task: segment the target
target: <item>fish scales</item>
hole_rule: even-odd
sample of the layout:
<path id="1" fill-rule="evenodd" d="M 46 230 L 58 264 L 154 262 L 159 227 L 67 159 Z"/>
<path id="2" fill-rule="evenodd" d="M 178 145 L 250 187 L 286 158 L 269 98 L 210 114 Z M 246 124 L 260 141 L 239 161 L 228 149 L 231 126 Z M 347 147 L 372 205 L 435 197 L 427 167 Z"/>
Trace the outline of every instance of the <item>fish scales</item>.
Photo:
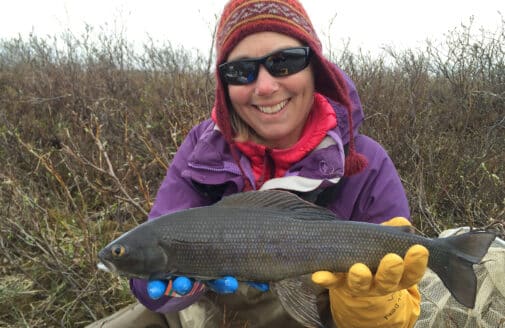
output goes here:
<path id="1" fill-rule="evenodd" d="M 395 228 L 385 229 L 355 222 L 320 220 L 315 219 L 303 220 L 294 219 L 289 212 L 275 211 L 255 208 L 247 212 L 231 209 L 225 213 L 216 208 L 198 208 L 182 213 L 176 213 L 162 222 L 155 222 L 153 234 L 158 234 L 161 241 L 177 240 L 177 243 L 168 243 L 178 274 L 198 274 L 205 277 L 218 277 L 224 275 L 234 275 L 243 279 L 263 281 L 273 281 L 321 270 L 343 271 L 347 269 L 358 260 L 375 270 L 379 261 L 385 254 L 392 252 L 403 255 L 409 247 L 415 243 L 420 243 L 431 249 L 430 241 L 415 235 L 402 232 Z M 213 222 L 212 226 L 208 226 L 209 219 Z M 168 273 L 174 268 L 167 268 Z"/>

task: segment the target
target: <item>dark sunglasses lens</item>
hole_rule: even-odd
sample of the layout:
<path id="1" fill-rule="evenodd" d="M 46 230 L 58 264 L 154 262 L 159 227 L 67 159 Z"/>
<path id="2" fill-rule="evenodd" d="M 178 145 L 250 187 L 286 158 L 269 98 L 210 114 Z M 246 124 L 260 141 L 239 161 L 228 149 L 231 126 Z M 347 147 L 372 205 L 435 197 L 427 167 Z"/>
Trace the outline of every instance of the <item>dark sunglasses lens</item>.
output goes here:
<path id="1" fill-rule="evenodd" d="M 243 85 L 252 83 L 257 77 L 259 70 L 259 65 L 263 64 L 271 75 L 277 77 L 282 77 L 297 73 L 308 66 L 310 58 L 310 51 L 308 47 L 300 47 L 296 48 L 285 49 L 261 58 L 240 60 L 235 61 L 222 64 L 219 67 L 221 78 L 227 83 L 233 85 Z"/>
<path id="2" fill-rule="evenodd" d="M 221 65 L 220 69 L 220 73 L 222 77 L 227 83 L 232 84 L 237 84 L 239 85 L 252 83 L 256 79 L 258 71 L 259 63 L 252 61 L 242 60 L 244 61 L 240 61 L 232 62 Z"/>
<path id="3" fill-rule="evenodd" d="M 309 62 L 308 48 L 294 48 L 292 49 L 286 49 L 273 54 L 268 57 L 265 62 L 265 66 L 271 75 L 278 77 L 286 76 L 297 73 L 307 67 Z"/>

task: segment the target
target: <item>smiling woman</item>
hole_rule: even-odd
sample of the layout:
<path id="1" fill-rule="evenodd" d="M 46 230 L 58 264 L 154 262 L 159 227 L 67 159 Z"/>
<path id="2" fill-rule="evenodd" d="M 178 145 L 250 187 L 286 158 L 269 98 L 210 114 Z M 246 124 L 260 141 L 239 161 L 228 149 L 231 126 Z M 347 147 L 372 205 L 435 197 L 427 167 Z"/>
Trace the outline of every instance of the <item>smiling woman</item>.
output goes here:
<path id="1" fill-rule="evenodd" d="M 57 35 L 48 39 L 38 37 L 0 41 L 0 295 L 0 326 L 81 326 L 111 314 L 121 306 L 141 300 L 134 305 L 135 311 L 115 313 L 131 326 L 142 327 L 150 317 L 166 326 L 169 319 L 193 318 L 213 299 L 248 305 L 243 308 L 218 308 L 215 317 L 235 326 L 259 326 L 258 318 L 268 320 L 276 313 L 273 299 L 243 285 L 236 294 L 226 296 L 211 291 L 191 297 L 173 278 L 171 289 L 167 281 L 134 281 L 135 296 L 129 290 L 129 281 L 96 270 L 97 251 L 122 232 L 145 220 L 150 209 L 152 219 L 163 214 L 215 202 L 225 195 L 241 191 L 244 183 L 228 144 L 210 116 L 214 102 L 213 88 L 218 77 L 208 73 L 218 68 L 201 56 L 189 56 L 185 50 L 169 46 L 167 39 L 160 47 L 145 38 L 147 47 L 135 55 L 125 37 L 137 27 L 128 23 L 126 34 L 108 34 L 110 29 L 91 31 L 93 35 Z M 412 203 L 412 218 L 424 235 L 433 236 L 446 227 L 472 225 L 477 228 L 492 225 L 505 234 L 505 151 L 505 121 L 503 114 L 505 34 L 482 33 L 476 41 L 466 37 L 480 30 L 475 25 L 450 35 L 445 44 L 434 43 L 422 51 L 394 52 L 394 59 L 386 55 L 386 63 L 356 52 L 326 53 L 324 57 L 337 62 L 352 103 L 356 150 L 368 157 L 368 166 L 360 175 L 344 176 L 348 129 L 346 108 L 332 97 L 316 96 L 322 89 L 318 87 L 298 147 L 274 148 L 253 141 L 235 142 L 240 162 L 253 188 L 268 189 L 272 187 L 291 190 L 309 200 L 329 207 L 337 218 L 380 222 L 392 214 L 404 216 L 410 215 L 393 165 L 379 145 L 366 151 L 363 144 L 374 145 L 363 133 L 380 140 L 397 166 Z M 145 9 L 126 12 L 125 23 L 149 10 L 156 20 L 163 14 L 166 20 L 158 32 L 184 35 L 190 43 L 198 39 L 186 31 L 187 25 L 215 19 L 211 12 L 196 13 L 184 22 L 172 20 L 173 11 L 157 13 L 159 2 L 135 2 L 144 4 Z M 280 83 L 310 69 L 318 79 L 317 64 L 323 62 L 302 37 L 295 37 L 301 45 L 288 48 L 309 48 L 310 66 L 288 76 L 267 69 L 272 61 L 266 60 L 257 66 L 259 75 L 244 67 L 248 82 L 272 81 Z M 23 0 L 3 3 L 0 16 L 10 16 L 14 27 L 18 21 L 29 20 L 40 30 L 37 19 L 45 19 L 43 9 L 51 7 L 52 1 L 34 3 Z M 355 11 L 355 22 L 331 35 L 334 43 L 350 26 L 367 25 L 373 34 L 377 20 L 366 21 L 368 12 L 376 5 L 365 6 L 361 11 Z M 107 7 L 96 7 L 92 1 L 67 1 L 72 24 L 79 25 L 81 18 L 74 14 L 77 4 L 87 3 L 103 21 Z M 274 112 L 290 105 L 286 101 L 276 102 L 258 103 L 257 110 Z M 478 298 L 473 314 L 488 314 L 490 297 Z M 262 53 L 248 55 L 252 61 L 287 50 L 275 47 Z M 207 280 L 201 284 L 188 281 L 190 286 L 224 292 Z M 311 137 L 315 131 L 328 131 L 315 149 Z M 492 327 L 499 327 L 505 302 L 497 310 Z M 338 1 L 322 6 L 322 1 L 312 1 L 329 12 Z M 239 87 L 229 80 L 222 89 L 227 96 L 231 87 Z M 231 301 L 249 292 L 251 296 L 240 303 Z M 138 325 L 130 318 L 121 316 L 127 313 L 137 314 Z M 155 285 L 160 293 L 152 293 L 145 288 Z M 449 324 L 453 318 L 443 318 L 439 325 Z M 363 121 L 360 98 L 368 118 Z M 327 21 L 311 15 L 317 24 Z M 437 298 L 446 305 L 455 300 Z M 178 305 L 183 306 L 193 303 L 177 314 Z M 185 297 L 173 301 L 174 292 Z M 336 23 L 346 20 L 339 12 Z M 431 301 L 422 292 L 424 305 Z M 439 16 L 440 5 L 430 18 Z M 55 17 L 56 25 L 67 20 Z M 323 34 L 318 34 L 324 42 L 330 40 Z M 336 129 L 319 123 L 336 124 Z M 340 4 L 344 12 L 349 2 Z M 322 237 L 314 242 L 328 243 Z M 403 24 L 403 16 L 394 21 Z M 265 58 L 288 58 L 284 55 Z M 255 150 L 239 149 L 249 146 Z"/>
<path id="2" fill-rule="evenodd" d="M 326 207 L 331 215 L 342 220 L 371 222 L 375 224 L 398 225 L 392 217 L 410 217 L 406 196 L 396 169 L 383 147 L 370 138 L 358 133 L 364 116 L 354 84 L 346 74 L 323 54 L 322 44 L 304 7 L 297 0 L 230 0 L 223 10 L 216 33 L 215 99 L 210 118 L 200 123 L 192 129 L 178 150 L 156 197 L 148 219 L 154 220 L 166 214 L 213 204 L 228 195 L 254 190 L 283 189 Z M 383 256 L 375 275 L 363 264 L 352 265 L 348 272 L 315 272 L 312 281 L 324 287 L 318 295 L 326 316 L 321 320 L 329 327 L 334 321 L 339 327 L 401 327 L 411 327 L 419 314 L 419 294 L 416 284 L 421 278 L 427 265 L 428 251 L 424 246 L 414 245 L 405 252 Z M 179 326 L 191 320 L 190 326 L 219 327 L 223 320 L 241 322 L 252 327 L 301 327 L 281 306 L 286 294 L 263 293 L 248 285 L 232 289 L 216 289 L 213 281 L 200 280 L 194 283 L 188 295 L 176 288 L 175 277 L 164 279 L 169 273 L 160 269 L 160 274 L 132 278 L 130 284 L 133 294 L 147 308 L 137 317 L 149 315 L 154 321 L 165 320 L 168 326 Z M 122 327 L 132 319 L 120 315 L 95 324 L 107 323 L 109 327 Z M 210 261 L 233 262 L 240 260 L 232 256 L 222 260 L 212 255 L 213 248 L 204 248 L 203 257 Z M 161 279 L 163 291 L 154 297 L 148 292 L 155 279 Z M 101 258 L 118 256 L 122 250 L 113 249 L 100 254 Z M 329 240 L 317 232 L 315 242 L 325 244 Z M 225 272 L 224 278 L 237 281 L 233 271 Z M 370 286 L 371 280 L 386 287 L 379 290 Z M 185 233 L 203 236 L 196 228 Z M 274 234 L 273 246 L 283 238 Z M 304 234 L 307 230 L 301 228 L 293 234 Z M 221 235 L 223 231 L 213 230 L 212 235 Z M 281 222 L 281 229 L 293 229 Z M 275 202 L 271 196 L 267 196 L 267 202 Z M 401 219 L 402 224 L 409 224 L 408 219 Z M 348 283 L 335 284 L 341 279 Z M 195 259 L 187 255 L 189 263 Z M 350 247 L 344 241 L 341 247 Z M 198 271 L 189 277 L 198 277 Z"/>

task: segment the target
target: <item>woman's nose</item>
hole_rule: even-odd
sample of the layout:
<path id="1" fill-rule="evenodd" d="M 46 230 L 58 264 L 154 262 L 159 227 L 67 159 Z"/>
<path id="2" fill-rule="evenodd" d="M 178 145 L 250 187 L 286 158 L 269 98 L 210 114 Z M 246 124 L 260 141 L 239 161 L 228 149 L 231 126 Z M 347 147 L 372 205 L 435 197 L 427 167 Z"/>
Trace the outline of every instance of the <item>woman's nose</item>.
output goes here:
<path id="1" fill-rule="evenodd" d="M 279 89 L 279 85 L 275 77 L 270 74 L 262 64 L 260 66 L 257 78 L 255 82 L 255 93 L 258 95 L 268 95 L 273 93 Z"/>

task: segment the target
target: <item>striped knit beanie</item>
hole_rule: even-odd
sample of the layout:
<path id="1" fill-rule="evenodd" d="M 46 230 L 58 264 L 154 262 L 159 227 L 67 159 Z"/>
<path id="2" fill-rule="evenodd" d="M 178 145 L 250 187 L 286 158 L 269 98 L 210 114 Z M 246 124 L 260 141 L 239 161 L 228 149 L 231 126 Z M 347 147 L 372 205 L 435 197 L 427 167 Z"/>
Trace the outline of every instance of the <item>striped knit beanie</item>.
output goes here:
<path id="1" fill-rule="evenodd" d="M 312 54 L 312 59 L 311 63 L 315 78 L 315 90 L 327 97 L 341 104 L 346 107 L 349 126 L 349 149 L 345 163 L 345 175 L 349 176 L 361 172 L 367 164 L 366 158 L 355 151 L 354 145 L 352 115 L 351 116 L 352 106 L 344 79 L 335 66 L 323 56 L 321 43 L 306 12 L 300 3 L 295 0 L 230 0 L 224 9 L 218 26 L 216 40 L 216 75 L 215 116 L 218 126 L 228 143 L 233 146 L 234 132 L 231 125 L 226 90 L 226 86 L 220 78 L 218 66 L 226 61 L 229 54 L 240 41 L 247 36 L 254 33 L 267 31 L 281 33 L 297 39 L 311 48 Z"/>

